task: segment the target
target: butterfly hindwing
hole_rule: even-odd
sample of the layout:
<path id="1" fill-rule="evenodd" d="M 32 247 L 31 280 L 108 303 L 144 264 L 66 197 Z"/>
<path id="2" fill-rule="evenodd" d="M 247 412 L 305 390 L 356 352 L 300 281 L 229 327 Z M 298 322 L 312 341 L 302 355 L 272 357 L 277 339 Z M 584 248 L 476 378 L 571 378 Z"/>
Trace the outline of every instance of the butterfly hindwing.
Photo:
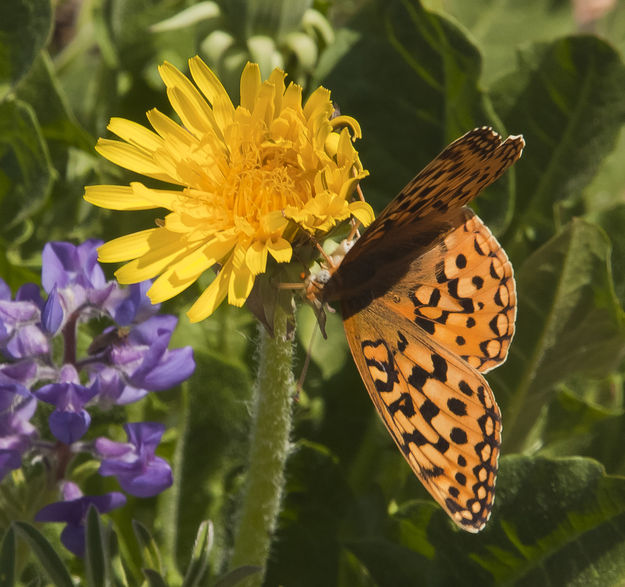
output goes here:
<path id="1" fill-rule="evenodd" d="M 432 338 L 482 372 L 486 372 L 504 361 L 513 335 L 516 312 L 516 293 L 512 267 L 504 251 L 490 231 L 470 209 L 465 208 L 456 212 L 458 226 L 442 236 L 432 247 L 413 261 L 404 276 L 390 286 L 384 296 L 387 304 L 420 327 Z"/>
<path id="2" fill-rule="evenodd" d="M 481 374 L 461 359 L 434 341 L 424 336 L 422 331 L 406 318 L 396 314 L 384 303 L 375 300 L 365 310 L 352 314 L 344 323 L 348 341 L 359 372 L 381 417 L 400 450 L 424 486 L 460 527 L 472 532 L 478 532 L 487 521 L 492 507 L 501 435 L 501 418 L 491 390 Z"/>

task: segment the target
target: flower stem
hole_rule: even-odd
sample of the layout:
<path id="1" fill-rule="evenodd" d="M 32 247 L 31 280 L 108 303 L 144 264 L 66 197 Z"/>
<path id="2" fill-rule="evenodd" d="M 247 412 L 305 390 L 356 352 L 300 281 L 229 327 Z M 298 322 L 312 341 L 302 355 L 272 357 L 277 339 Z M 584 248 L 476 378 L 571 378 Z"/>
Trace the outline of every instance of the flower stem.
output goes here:
<path id="1" fill-rule="evenodd" d="M 285 465 L 289 450 L 289 439 L 292 417 L 292 396 L 294 388 L 292 369 L 293 342 L 287 337 L 287 316 L 282 310 L 276 310 L 274 339 L 260 325 L 259 365 L 255 387 L 253 418 L 250 439 L 250 452 L 246 485 L 240 507 L 231 565 L 232 569 L 245 565 L 261 566 L 261 571 L 253 575 L 244 583 L 245 587 L 260 586 L 263 580 L 283 494 Z"/>

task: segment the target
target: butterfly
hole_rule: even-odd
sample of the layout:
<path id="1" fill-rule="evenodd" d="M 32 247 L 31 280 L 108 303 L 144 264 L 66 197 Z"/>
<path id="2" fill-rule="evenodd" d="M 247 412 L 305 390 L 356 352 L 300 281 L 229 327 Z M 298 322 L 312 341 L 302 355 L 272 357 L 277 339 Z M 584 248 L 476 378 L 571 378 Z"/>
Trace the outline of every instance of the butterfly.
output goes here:
<path id="1" fill-rule="evenodd" d="M 406 460 L 428 491 L 460 528 L 478 533 L 488 521 L 493 506 L 502 428 L 501 415 L 492 391 L 482 374 L 504 362 L 513 335 L 516 315 L 516 292 L 512 266 L 494 236 L 467 204 L 496 179 L 520 157 L 525 144 L 521 135 L 503 138 L 489 127 L 475 128 L 452 143 L 406 185 L 324 278 L 311 279 L 307 296 L 320 306 L 333 301 L 340 302 L 344 328 L 354 361 L 380 417 Z"/>

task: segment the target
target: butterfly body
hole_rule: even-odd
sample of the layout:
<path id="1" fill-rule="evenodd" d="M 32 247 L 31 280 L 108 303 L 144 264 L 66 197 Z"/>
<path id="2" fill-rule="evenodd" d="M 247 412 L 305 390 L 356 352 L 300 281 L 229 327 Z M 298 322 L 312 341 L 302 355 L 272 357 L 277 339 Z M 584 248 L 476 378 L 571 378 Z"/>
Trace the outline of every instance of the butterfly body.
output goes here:
<path id="1" fill-rule="evenodd" d="M 522 137 L 513 136 L 504 141 L 491 128 L 483 127 L 471 131 L 450 145 L 405 187 L 356 242 L 313 295 L 321 303 L 339 300 L 350 350 L 373 403 L 396 444 L 423 485 L 461 528 L 475 533 L 484 527 L 492 508 L 502 428 L 500 411 L 483 373 L 504 361 L 513 335 L 516 312 L 516 294 L 512 268 L 503 249 L 480 219 L 465 205 L 520 157 L 524 144 Z"/>

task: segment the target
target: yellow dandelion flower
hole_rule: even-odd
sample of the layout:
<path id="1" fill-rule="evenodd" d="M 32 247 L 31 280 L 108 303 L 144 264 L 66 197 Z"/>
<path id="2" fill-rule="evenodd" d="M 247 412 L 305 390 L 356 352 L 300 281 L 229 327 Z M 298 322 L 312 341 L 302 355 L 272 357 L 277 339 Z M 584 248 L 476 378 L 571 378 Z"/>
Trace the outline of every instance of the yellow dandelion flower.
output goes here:
<path id="1" fill-rule="evenodd" d="M 188 311 L 189 318 L 196 322 L 209 316 L 222 301 L 242 307 L 250 293 L 256 277 L 267 271 L 269 258 L 278 263 L 288 263 L 292 258 L 294 240 L 301 229 L 318 238 L 351 215 L 366 226 L 374 217 L 369 204 L 350 200 L 358 181 L 366 176 L 352 142 L 361 135 L 359 125 L 352 117 L 334 116 L 329 90 L 319 87 L 302 106 L 302 88 L 294 83 L 285 86 L 285 73 L 277 68 L 263 83 L 258 65 L 247 63 L 240 80 L 241 105 L 235 107 L 219 80 L 197 55 L 189 61 L 193 82 L 167 61 L 159 69 L 170 101 L 182 125 L 155 109 L 146 113 L 153 131 L 128 120 L 112 118 L 107 128 L 122 140 L 99 139 L 96 149 L 103 156 L 121 167 L 170 184 L 169 189 L 154 189 L 136 181 L 127 186 L 100 185 L 86 187 L 84 198 L 93 205 L 116 210 L 166 209 L 168 213 L 152 228 L 115 239 L 99 247 L 99 260 L 105 262 L 128 262 L 115 273 L 121 284 L 156 278 L 148 294 L 154 304 L 171 298 L 193 284 L 206 270 L 217 267 L 217 275 Z"/>

